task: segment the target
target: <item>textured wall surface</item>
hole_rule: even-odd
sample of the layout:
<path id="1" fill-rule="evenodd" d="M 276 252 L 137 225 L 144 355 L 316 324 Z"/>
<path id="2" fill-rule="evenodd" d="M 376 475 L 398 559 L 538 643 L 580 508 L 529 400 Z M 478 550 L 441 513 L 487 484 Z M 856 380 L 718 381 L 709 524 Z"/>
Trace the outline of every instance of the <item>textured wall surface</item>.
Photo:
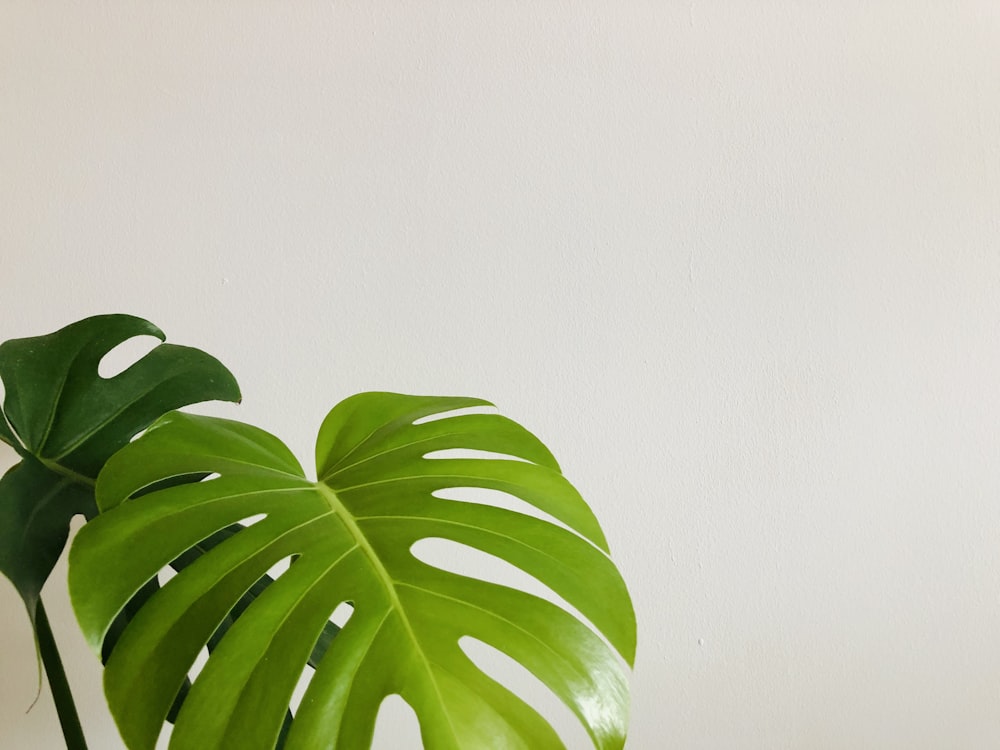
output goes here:
<path id="1" fill-rule="evenodd" d="M 543 2 L 3 3 L 0 9 L 0 339 L 44 333 L 92 313 L 127 311 L 157 321 L 172 340 L 203 347 L 227 363 L 243 383 L 244 405 L 204 410 L 260 424 L 308 459 L 318 421 L 337 400 L 359 390 L 473 394 L 489 398 L 545 439 L 600 518 L 634 596 L 641 631 L 629 748 L 922 749 L 1000 747 L 1000 7 L 994 2 Z M 30 634 L 12 586 L 0 579 L 0 747 L 58 748 L 60 740 L 48 692 L 28 715 L 36 674 Z M 63 564 L 46 593 L 95 749 L 121 747 L 100 695 L 99 673 L 69 613 Z M 379 725 L 380 748 L 416 747 L 405 719 Z M 583 748 L 580 730 L 567 727 L 570 748 Z"/>

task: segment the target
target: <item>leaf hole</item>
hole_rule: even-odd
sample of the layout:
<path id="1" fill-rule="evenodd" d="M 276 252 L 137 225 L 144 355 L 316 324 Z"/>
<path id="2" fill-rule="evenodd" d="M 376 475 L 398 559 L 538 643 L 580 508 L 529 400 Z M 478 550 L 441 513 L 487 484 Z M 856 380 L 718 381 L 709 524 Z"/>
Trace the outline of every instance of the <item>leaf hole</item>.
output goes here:
<path id="1" fill-rule="evenodd" d="M 111 379 L 126 371 L 162 343 L 160 339 L 151 335 L 142 335 L 130 338 L 114 347 L 103 356 L 98 365 L 98 373 L 101 378 Z"/>
<path id="2" fill-rule="evenodd" d="M 430 494 L 434 497 L 440 499 L 484 505 L 500 508 L 530 516 L 551 523 L 579 536 L 577 532 L 558 519 L 516 496 L 500 490 L 475 487 L 452 487 L 436 490 Z"/>
<path id="3" fill-rule="evenodd" d="M 497 414 L 498 410 L 494 406 L 480 405 L 446 411 L 426 416 L 413 421 L 413 425 L 419 425 L 444 419 L 461 416 L 479 414 Z"/>
<path id="4" fill-rule="evenodd" d="M 583 748 L 594 746 L 584 726 L 570 708 L 544 683 L 523 665 L 505 653 L 473 637 L 465 636 L 459 639 L 459 646 L 476 667 L 516 695 L 537 711 L 557 732 L 567 748 Z"/>
<path id="5" fill-rule="evenodd" d="M 173 724 L 169 722 L 164 722 L 157 740 L 155 747 L 156 750 L 168 750 L 171 736 L 173 731 Z"/>
<path id="6" fill-rule="evenodd" d="M 513 455 L 482 450 L 475 449 L 453 448 L 432 451 L 423 455 L 423 458 L 432 460 L 445 459 L 465 459 L 488 460 L 500 460 L 517 461 L 527 463 L 533 463 L 526 459 Z"/>
<path id="7" fill-rule="evenodd" d="M 188 671 L 188 678 L 193 684 L 198 676 L 202 671 L 210 656 L 209 651 L 207 647 L 203 647 L 198 654 Z"/>
<path id="8" fill-rule="evenodd" d="M 131 500 L 160 491 L 187 484 L 218 478 L 219 474 L 210 474 L 203 472 L 191 472 L 193 473 L 178 474 L 145 485 L 136 490 L 131 494 L 129 499 Z"/>
<path id="9" fill-rule="evenodd" d="M 157 579 L 161 588 L 166 585 L 169 581 L 177 575 L 177 571 L 173 568 L 169 566 L 166 566 L 158 572 Z"/>
<path id="10" fill-rule="evenodd" d="M 301 702 L 315 674 L 315 668 L 307 663 L 303 668 L 292 694 L 289 703 L 289 709 L 293 716 L 297 714 Z"/>
<path id="11" fill-rule="evenodd" d="M 267 572 L 266 575 L 275 581 L 283 575 L 290 569 L 292 563 L 294 562 L 295 556 L 289 556 L 280 560 L 270 567 Z"/>
<path id="12" fill-rule="evenodd" d="M 589 619 L 556 592 L 540 580 L 504 559 L 476 548 L 447 539 L 436 537 L 429 537 L 417 541 L 410 548 L 411 554 L 419 560 L 436 568 L 462 576 L 512 588 L 545 600 L 559 607 L 588 627 L 620 659 L 615 649 Z"/>
<path id="13" fill-rule="evenodd" d="M 340 628 L 344 627 L 354 612 L 354 607 L 352 603 L 345 601 L 338 605 L 328 620 Z"/>
<path id="14" fill-rule="evenodd" d="M 349 602 L 342 602 L 335 608 L 313 646 L 312 652 L 299 677 L 290 699 L 289 709 L 294 716 L 297 712 L 319 665 L 340 629 L 344 626 L 353 614 L 354 608 Z"/>
<path id="15" fill-rule="evenodd" d="M 397 693 L 384 697 L 377 713 L 371 750 L 420 750 L 423 746 L 421 739 L 419 721 L 412 707 Z"/>
<path id="16" fill-rule="evenodd" d="M 0 410 L 0 422 L 6 425 L 14 436 L 16 441 L 21 441 L 16 431 L 6 417 L 6 398 L 4 385 L 2 379 L 0 379 L 0 404 L 4 404 L 4 408 Z M 0 441 L 0 465 L 4 466 L 8 465 L 8 457 L 10 458 L 9 465 L 12 465 L 17 461 L 13 460 L 19 458 L 13 448 L 7 445 L 4 441 Z"/>
<path id="17" fill-rule="evenodd" d="M 9 469 L 18 463 L 19 457 L 15 450 L 0 440 L 0 475 L 4 474 Z"/>
<path id="18" fill-rule="evenodd" d="M 467 577 L 517 589 L 556 603 L 576 616 L 581 617 L 553 591 L 539 580 L 514 565 L 499 557 L 467 545 L 447 539 L 436 537 L 429 537 L 416 541 L 410 548 L 411 554 L 419 560 L 436 568 Z"/>
<path id="19" fill-rule="evenodd" d="M 239 523 L 246 527 L 249 527 L 261 521 L 267 517 L 267 514 L 263 513 L 259 513 L 245 518 L 240 520 Z M 209 481 L 207 479 L 203 481 Z"/>

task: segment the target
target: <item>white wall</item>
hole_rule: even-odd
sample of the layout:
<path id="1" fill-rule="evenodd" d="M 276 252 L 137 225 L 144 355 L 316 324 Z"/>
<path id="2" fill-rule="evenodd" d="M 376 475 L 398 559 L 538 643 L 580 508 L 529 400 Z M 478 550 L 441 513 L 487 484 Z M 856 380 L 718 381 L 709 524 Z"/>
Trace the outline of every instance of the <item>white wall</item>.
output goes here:
<path id="1" fill-rule="evenodd" d="M 557 2 L 34 3 L 0 5 L 0 339 L 46 332 L 89 314 L 119 310 L 149 317 L 175 340 L 213 351 L 239 375 L 246 397 L 243 407 L 213 409 L 270 428 L 307 459 L 318 421 L 339 398 L 366 389 L 483 395 L 542 436 L 595 509 L 634 595 L 641 631 L 629 748 L 996 748 L 1000 742 L 1000 5 L 983 2 Z M 30 635 L 11 585 L 0 581 L 0 747 L 59 747 L 58 731 L 47 693 L 29 715 L 35 670 Z M 119 747 L 99 692 L 99 675 L 71 620 L 62 568 L 47 590 L 95 748 Z"/>

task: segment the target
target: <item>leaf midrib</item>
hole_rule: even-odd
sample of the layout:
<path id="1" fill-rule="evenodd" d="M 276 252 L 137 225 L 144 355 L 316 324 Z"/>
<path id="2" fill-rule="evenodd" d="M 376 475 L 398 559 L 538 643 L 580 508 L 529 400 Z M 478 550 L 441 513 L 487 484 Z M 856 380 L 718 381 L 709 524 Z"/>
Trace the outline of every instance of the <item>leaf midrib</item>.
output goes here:
<path id="1" fill-rule="evenodd" d="M 320 493 L 327 501 L 347 530 L 355 539 L 359 547 L 369 559 L 371 566 L 387 592 L 390 602 L 390 610 L 397 612 L 403 626 L 425 668 L 452 735 L 455 747 L 461 747 L 458 734 L 452 722 L 450 713 L 447 708 L 430 661 L 423 650 L 396 590 L 396 582 L 385 568 L 367 537 L 357 524 L 351 512 L 346 508 L 332 488 L 319 481 L 316 485 Z"/>
<path id="2" fill-rule="evenodd" d="M 78 472 L 54 460 L 41 457 L 40 455 L 34 457 L 48 470 L 63 477 L 68 480 L 92 489 L 96 486 L 96 480 L 88 476 Z"/>
<path id="3" fill-rule="evenodd" d="M 47 442 L 55 421 L 55 417 L 62 399 L 69 376 L 71 370 L 81 355 L 81 349 L 77 349 L 73 356 L 67 364 L 66 368 L 62 372 L 55 398 L 52 401 L 50 410 L 48 415 L 44 432 L 38 444 L 38 450 L 40 455 Z"/>
<path id="4" fill-rule="evenodd" d="M 24 549 L 28 545 L 31 529 L 41 511 L 60 495 L 64 488 L 70 483 L 70 479 L 62 479 L 50 488 L 33 507 L 28 517 L 22 525 L 22 533 L 18 541 L 18 553 L 11 558 L 18 560 L 25 558 Z M 19 584 L 15 584 L 22 596 L 27 594 Z M 33 597 L 37 598 L 41 594 L 40 590 L 30 592 Z M 33 605 L 29 605 L 29 613 L 34 617 Z"/>

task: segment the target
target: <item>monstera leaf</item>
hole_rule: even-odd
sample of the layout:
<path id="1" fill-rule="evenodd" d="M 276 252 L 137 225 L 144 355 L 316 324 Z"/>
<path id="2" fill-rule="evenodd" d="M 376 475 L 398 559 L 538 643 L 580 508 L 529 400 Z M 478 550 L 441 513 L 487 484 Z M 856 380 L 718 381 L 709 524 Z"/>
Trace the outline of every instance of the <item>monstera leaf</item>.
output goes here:
<path id="1" fill-rule="evenodd" d="M 172 412 L 109 461 L 97 483 L 101 515 L 78 534 L 70 553 L 70 588 L 74 607 L 87 639 L 96 652 L 119 613 L 168 563 L 238 521 L 249 525 L 216 544 L 151 595 L 122 632 L 105 667 L 105 694 L 122 735 L 131 750 L 152 748 L 199 652 L 228 625 L 180 707 L 169 745 L 174 750 L 214 748 L 309 750 L 328 748 L 355 750 L 369 746 L 379 705 L 386 696 L 398 694 L 415 709 L 426 748 L 560 748 L 558 734 L 533 709 L 474 665 L 458 642 L 467 635 L 502 651 L 529 669 L 573 710 L 600 750 L 623 746 L 627 723 L 627 665 L 634 659 L 635 623 L 631 602 L 595 518 L 543 445 L 525 429 L 498 414 L 447 414 L 486 401 L 367 393 L 343 401 L 325 418 L 317 442 L 318 481 L 309 481 L 290 451 L 271 434 L 238 422 Z M 417 560 L 410 548 L 422 538 L 451 539 L 508 561 L 543 582 L 586 617 L 601 634 L 554 603 L 518 590 L 445 571 Z M 501 490 L 525 501 L 569 527 L 499 507 L 440 498 L 440 490 L 469 487 Z M 238 613 L 234 609 L 270 569 L 285 560 L 291 566 Z M 317 667 L 289 726 L 287 717 L 294 691 L 311 658 Z M 450 448 L 489 451 L 520 459 L 427 457 Z M 327 636 L 330 615 L 345 601 L 354 611 L 332 642 Z M 152 484 L 203 471 L 207 480 L 143 493 Z"/>
<path id="2" fill-rule="evenodd" d="M 95 480 L 106 459 L 162 414 L 185 405 L 210 400 L 238 401 L 241 395 L 235 380 L 225 367 L 201 350 L 168 344 L 159 345 L 132 366 L 112 378 L 103 378 L 97 368 L 104 355 L 123 341 L 143 334 L 165 339 L 159 328 L 140 318 L 123 315 L 104 315 L 77 322 L 49 335 L 5 341 L 0 347 L 0 374 L 6 391 L 0 419 L 0 439 L 12 446 L 23 459 L 0 480 L 0 572 L 14 583 L 34 624 L 38 614 L 40 592 L 64 546 L 71 518 L 79 513 L 91 519 L 98 512 L 93 493 Z"/>

